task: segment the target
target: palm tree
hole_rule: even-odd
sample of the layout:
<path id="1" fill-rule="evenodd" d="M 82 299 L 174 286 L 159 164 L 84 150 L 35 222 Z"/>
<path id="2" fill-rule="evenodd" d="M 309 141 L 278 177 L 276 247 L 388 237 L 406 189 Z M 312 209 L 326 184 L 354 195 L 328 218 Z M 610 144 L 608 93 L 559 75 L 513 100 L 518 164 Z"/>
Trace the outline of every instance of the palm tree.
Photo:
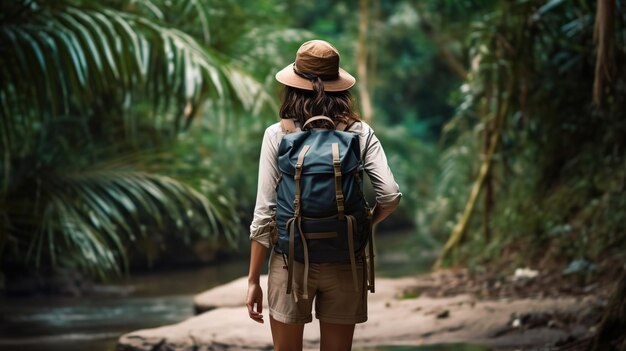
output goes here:
<path id="1" fill-rule="evenodd" d="M 192 186 L 183 181 L 185 174 L 175 167 L 184 163 L 181 159 L 173 166 L 167 164 L 168 150 L 201 111 L 203 103 L 210 102 L 210 115 L 217 116 L 228 111 L 253 111 L 268 102 L 264 86 L 225 55 L 203 45 L 197 39 L 167 22 L 163 7 L 169 6 L 180 12 L 197 11 L 201 38 L 208 36 L 209 8 L 205 2 L 192 0 L 178 1 L 173 5 L 156 1 L 64 1 L 20 0 L 0 4 L 0 257 L 3 267 L 11 265 L 41 270 L 63 266 L 103 278 L 128 270 L 129 254 L 138 243 L 147 240 L 158 244 L 162 233 L 176 233 L 187 240 L 193 234 L 216 238 L 220 232 L 230 244 L 236 244 L 239 225 L 236 200 L 232 192 L 222 189 L 218 170 L 211 168 L 210 160 L 200 169 L 213 171 Z"/>

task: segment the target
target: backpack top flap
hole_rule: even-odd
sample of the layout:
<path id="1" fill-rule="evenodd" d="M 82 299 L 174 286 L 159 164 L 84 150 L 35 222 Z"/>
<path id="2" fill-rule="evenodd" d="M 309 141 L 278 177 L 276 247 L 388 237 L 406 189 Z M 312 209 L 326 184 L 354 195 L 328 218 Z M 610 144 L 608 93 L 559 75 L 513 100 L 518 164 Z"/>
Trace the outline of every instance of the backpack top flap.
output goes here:
<path id="1" fill-rule="evenodd" d="M 295 168 L 300 150 L 305 145 L 310 145 L 302 170 L 302 175 L 321 173 L 334 173 L 332 151 L 332 144 L 337 143 L 339 147 L 341 169 L 344 173 L 352 171 L 359 166 L 360 158 L 359 136 L 354 133 L 331 130 L 310 130 L 291 133 L 284 136 L 279 147 L 278 158 L 278 164 L 279 170 L 283 173 L 291 175 L 295 175 Z"/>

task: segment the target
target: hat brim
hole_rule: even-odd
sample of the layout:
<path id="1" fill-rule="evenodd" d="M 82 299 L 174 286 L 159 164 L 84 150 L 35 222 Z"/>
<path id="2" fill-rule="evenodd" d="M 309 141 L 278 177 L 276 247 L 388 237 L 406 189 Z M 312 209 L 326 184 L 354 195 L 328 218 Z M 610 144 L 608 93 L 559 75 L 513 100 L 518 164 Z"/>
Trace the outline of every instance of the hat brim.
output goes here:
<path id="1" fill-rule="evenodd" d="M 276 80 L 285 85 L 306 90 L 314 90 L 311 81 L 296 74 L 293 69 L 293 63 L 287 66 L 275 75 Z M 330 80 L 323 80 L 324 90 L 330 92 L 347 90 L 355 85 L 356 79 L 342 68 L 339 68 L 339 75 L 338 79 Z"/>

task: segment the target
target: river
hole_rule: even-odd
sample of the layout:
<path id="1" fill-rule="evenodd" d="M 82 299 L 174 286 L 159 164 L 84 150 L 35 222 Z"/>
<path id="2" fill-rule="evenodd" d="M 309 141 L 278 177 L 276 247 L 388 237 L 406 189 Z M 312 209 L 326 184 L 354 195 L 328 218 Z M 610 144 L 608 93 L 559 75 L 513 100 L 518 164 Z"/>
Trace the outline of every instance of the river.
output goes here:
<path id="1" fill-rule="evenodd" d="M 113 351 L 119 336 L 131 331 L 176 323 L 193 316 L 193 296 L 205 290 L 241 277 L 247 273 L 247 260 L 221 262 L 206 267 L 136 275 L 107 287 L 123 293 L 119 296 L 106 295 L 83 297 L 44 297 L 0 298 L 0 351 Z M 433 260 L 432 253 L 410 254 L 404 249 L 411 233 L 396 233 L 392 235 L 379 235 L 377 239 L 377 275 L 391 277 L 420 273 L 427 270 Z M 429 345 L 431 346 L 409 347 L 394 346 L 362 349 L 372 351 L 409 351 L 486 351 L 484 347 L 469 345 Z"/>

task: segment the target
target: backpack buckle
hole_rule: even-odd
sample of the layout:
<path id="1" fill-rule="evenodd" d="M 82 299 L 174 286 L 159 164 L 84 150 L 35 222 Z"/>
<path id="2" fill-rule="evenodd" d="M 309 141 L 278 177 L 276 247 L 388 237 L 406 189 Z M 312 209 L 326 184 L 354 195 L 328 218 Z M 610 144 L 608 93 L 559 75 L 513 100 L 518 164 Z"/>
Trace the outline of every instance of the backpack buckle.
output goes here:
<path id="1" fill-rule="evenodd" d="M 300 209 L 300 200 L 296 198 L 293 203 L 294 207 L 294 214 L 296 217 L 299 213 Z"/>
<path id="2" fill-rule="evenodd" d="M 302 163 L 296 163 L 295 168 L 294 180 L 295 179 L 297 182 L 301 177 L 302 167 Z"/>

